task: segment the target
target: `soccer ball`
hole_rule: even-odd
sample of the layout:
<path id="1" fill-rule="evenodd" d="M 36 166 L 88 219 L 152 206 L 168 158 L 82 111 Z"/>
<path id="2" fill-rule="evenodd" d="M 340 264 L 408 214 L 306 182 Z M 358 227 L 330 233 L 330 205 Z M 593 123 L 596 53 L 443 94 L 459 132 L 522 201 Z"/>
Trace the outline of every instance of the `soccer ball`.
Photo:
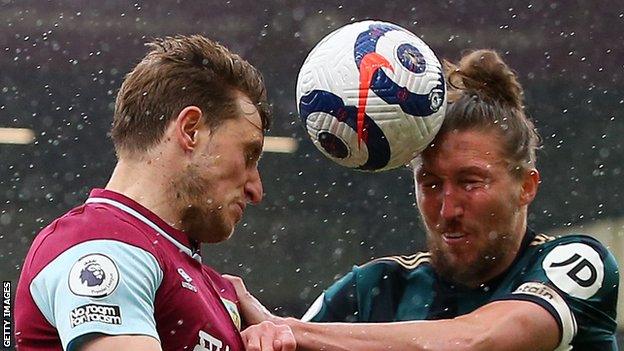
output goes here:
<path id="1" fill-rule="evenodd" d="M 442 67 L 432 50 L 420 39 L 409 31 L 394 24 L 376 21 L 363 21 L 347 25 L 329 34 L 317 44 L 309 54 L 299 72 L 296 91 L 299 115 L 314 144 L 325 155 L 340 165 L 366 171 L 382 171 L 406 165 L 433 140 L 443 121 L 446 107 L 446 90 Z"/>

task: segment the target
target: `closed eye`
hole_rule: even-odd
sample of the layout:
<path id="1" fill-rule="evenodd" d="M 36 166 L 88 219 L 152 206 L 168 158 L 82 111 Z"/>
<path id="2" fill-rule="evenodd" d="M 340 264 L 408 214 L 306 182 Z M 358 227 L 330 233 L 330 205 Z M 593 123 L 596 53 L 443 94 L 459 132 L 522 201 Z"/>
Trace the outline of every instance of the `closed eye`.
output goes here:
<path id="1" fill-rule="evenodd" d="M 421 187 L 428 189 L 436 189 L 439 185 L 438 183 L 432 182 L 431 183 L 427 182 L 428 183 L 421 183 Z"/>
<path id="2" fill-rule="evenodd" d="M 485 186 L 487 184 L 487 180 L 486 179 L 478 178 L 468 178 L 460 180 L 460 183 L 464 189 L 469 190 L 471 190 Z"/>
<path id="3" fill-rule="evenodd" d="M 438 188 L 441 184 L 440 180 L 437 179 L 429 176 L 430 177 L 426 177 L 423 179 L 418 179 L 417 181 L 419 186 L 424 189 L 430 189 L 432 190 Z"/>
<path id="4" fill-rule="evenodd" d="M 255 166 L 261 157 L 262 153 L 262 143 L 258 142 L 254 142 L 249 144 L 248 144 L 246 148 L 245 149 L 245 162 L 247 167 Z"/>

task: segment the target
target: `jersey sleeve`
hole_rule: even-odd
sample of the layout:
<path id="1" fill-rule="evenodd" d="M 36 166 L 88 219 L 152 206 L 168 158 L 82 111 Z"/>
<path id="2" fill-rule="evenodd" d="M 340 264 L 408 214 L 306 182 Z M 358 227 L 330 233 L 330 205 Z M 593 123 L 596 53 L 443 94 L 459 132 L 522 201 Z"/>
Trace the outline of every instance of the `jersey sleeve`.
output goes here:
<path id="1" fill-rule="evenodd" d="M 93 240 L 78 244 L 66 250 L 42 269 L 32 281 L 29 289 L 33 300 L 49 323 L 57 329 L 64 349 L 70 350 L 75 347 L 81 337 L 93 333 L 112 335 L 125 335 L 130 334 L 151 336 L 159 340 L 154 315 L 154 303 L 156 291 L 163 279 L 163 272 L 156 258 L 149 252 L 136 246 L 113 240 Z"/>
<path id="2" fill-rule="evenodd" d="M 543 244 L 537 251 L 536 257 L 521 274 L 522 279 L 511 285 L 509 293 L 496 300 L 520 300 L 531 301 L 540 305 L 550 312 L 558 322 L 561 334 L 561 342 L 557 350 L 567 350 L 574 344 L 574 349 L 593 350 L 611 350 L 614 342 L 616 308 L 619 277 L 617 264 L 612 254 L 593 238 L 583 236 L 563 237 L 555 242 Z"/>
<path id="3" fill-rule="evenodd" d="M 356 266 L 353 270 L 337 281 L 318 297 L 301 319 L 304 321 L 321 322 L 353 322 L 357 321 L 358 311 L 356 277 Z"/>

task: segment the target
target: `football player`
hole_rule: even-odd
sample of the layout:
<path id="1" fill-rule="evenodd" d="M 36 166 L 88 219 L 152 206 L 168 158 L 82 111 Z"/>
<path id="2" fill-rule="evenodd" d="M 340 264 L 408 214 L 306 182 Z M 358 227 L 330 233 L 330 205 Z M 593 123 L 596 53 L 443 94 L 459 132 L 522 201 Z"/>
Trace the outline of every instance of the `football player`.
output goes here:
<path id="1" fill-rule="evenodd" d="M 446 62 L 449 91 L 449 105 L 443 125 L 433 142 L 413 163 L 417 205 L 425 227 L 429 252 L 377 259 L 353 269 L 324 292 L 301 320 L 273 316 L 248 292 L 239 278 L 232 278 L 241 300 L 245 320 L 250 324 L 266 320 L 291 327 L 301 350 L 569 350 L 617 350 L 615 334 L 618 281 L 618 268 L 612 253 L 590 236 L 572 235 L 556 238 L 536 233 L 527 225 L 528 206 L 535 198 L 539 183 L 535 152 L 539 143 L 539 137 L 533 124 L 524 111 L 523 92 L 516 76 L 495 51 L 480 50 L 465 55 L 457 65 Z"/>
<path id="2" fill-rule="evenodd" d="M 264 133 L 270 120 L 262 77 L 254 67 L 224 47 L 200 35 L 167 38 L 149 43 L 150 51 L 126 77 L 117 96 L 112 131 L 118 162 L 105 189 L 94 189 L 85 203 L 73 209 L 44 228 L 34 241 L 26 258 L 18 285 L 15 310 L 17 349 L 21 351 L 56 350 L 145 350 L 244 351 L 236 294 L 232 285 L 201 260 L 199 243 L 217 243 L 229 238 L 249 203 L 261 202 L 263 190 L 257 165 L 263 146 Z M 270 346 L 276 350 L 294 350 L 294 340 L 288 327 L 265 323 L 256 328 L 273 339 Z"/>

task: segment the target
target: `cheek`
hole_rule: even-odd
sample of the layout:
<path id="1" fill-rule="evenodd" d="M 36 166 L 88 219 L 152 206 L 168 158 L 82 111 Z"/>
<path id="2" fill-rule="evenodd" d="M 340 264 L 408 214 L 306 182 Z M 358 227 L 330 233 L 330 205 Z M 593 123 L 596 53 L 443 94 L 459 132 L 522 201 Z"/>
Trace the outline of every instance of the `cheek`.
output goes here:
<path id="1" fill-rule="evenodd" d="M 440 212 L 441 204 L 435 195 L 431 194 L 426 194 L 422 192 L 418 192 L 416 196 L 416 200 L 418 209 L 421 214 L 426 222 L 429 223 L 437 221 L 437 218 Z"/>
<path id="2" fill-rule="evenodd" d="M 244 160 L 235 159 L 231 157 L 221 156 L 223 157 L 216 158 L 213 163 L 209 165 L 209 172 L 212 178 L 221 182 L 225 182 L 234 181 L 239 178 L 244 174 L 245 167 Z"/>
<path id="3" fill-rule="evenodd" d="M 472 204 L 478 218 L 486 219 L 491 224 L 497 224 L 502 222 L 507 223 L 514 212 L 515 206 L 517 199 L 511 192 L 502 190 L 491 189 L 492 191 L 485 192 L 473 197 Z"/>
<path id="4" fill-rule="evenodd" d="M 226 159 L 222 159 L 221 162 L 220 167 L 222 171 L 226 176 L 231 178 L 235 177 L 239 177 L 244 174 L 246 169 L 245 158 L 241 156 L 239 157 L 233 157 L 233 156 Z"/>
<path id="5" fill-rule="evenodd" d="M 244 187 L 247 175 L 245 168 L 239 165 L 231 163 L 223 166 L 215 176 L 213 182 L 218 193 L 216 196 L 227 198 L 238 195 L 243 187 Z"/>

